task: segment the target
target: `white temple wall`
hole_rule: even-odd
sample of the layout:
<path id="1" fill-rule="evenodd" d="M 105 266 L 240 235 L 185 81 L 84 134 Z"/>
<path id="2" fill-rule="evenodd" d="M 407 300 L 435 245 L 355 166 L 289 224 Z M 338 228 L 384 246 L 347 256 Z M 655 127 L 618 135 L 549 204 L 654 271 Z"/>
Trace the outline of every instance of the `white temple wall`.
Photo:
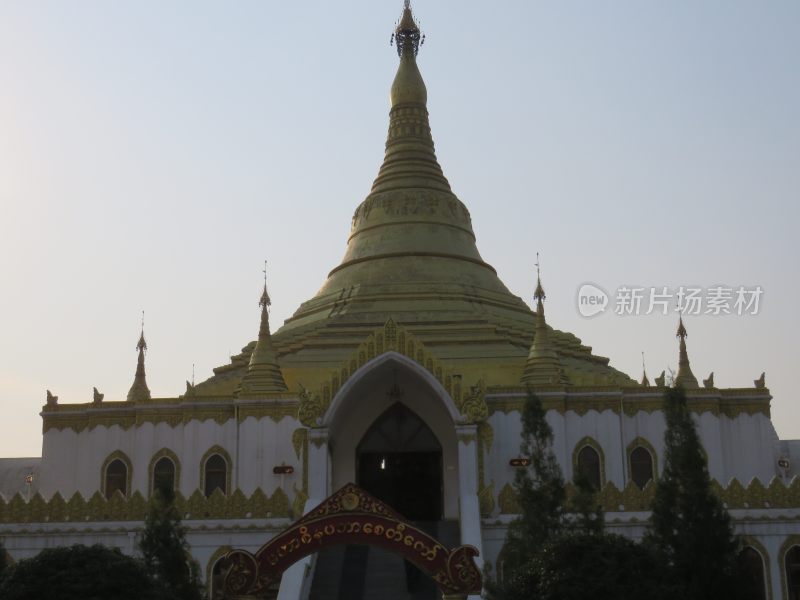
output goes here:
<path id="1" fill-rule="evenodd" d="M 270 418 L 257 419 L 249 417 L 240 424 L 239 433 L 239 455 L 234 460 L 238 467 L 234 472 L 238 477 L 234 481 L 234 487 L 238 487 L 245 495 L 250 496 L 257 488 L 261 488 L 268 496 L 278 487 L 281 487 L 290 499 L 294 496 L 293 487 L 302 488 L 302 464 L 295 452 L 292 441 L 293 432 L 301 426 L 297 420 L 291 417 L 285 417 L 277 423 Z M 278 475 L 273 473 L 273 467 L 286 464 L 294 467 L 294 474 Z"/>
<path id="2" fill-rule="evenodd" d="M 269 418 L 256 419 L 251 416 L 238 426 L 234 418 L 222 424 L 212 420 L 192 421 L 172 427 L 166 423 L 147 423 L 125 430 L 118 426 L 100 426 L 76 432 L 70 429 L 50 430 L 44 434 L 39 489 L 43 497 L 48 499 L 57 491 L 67 500 L 77 491 L 86 499 L 101 490 L 103 464 L 112 453 L 120 450 L 130 461 L 132 466 L 130 494 L 137 490 L 146 498 L 150 491 L 150 464 L 155 454 L 164 449 L 170 450 L 178 457 L 180 478 L 178 489 L 187 498 L 200 487 L 203 455 L 214 446 L 222 448 L 231 459 L 231 475 L 232 489 L 240 488 L 248 497 L 258 486 L 269 496 L 281 483 L 291 499 L 294 482 L 300 487 L 302 469 L 292 444 L 292 433 L 299 425 L 295 419 L 286 417 L 278 423 Z M 295 467 L 295 474 L 282 476 L 272 474 L 273 467 L 284 463 Z"/>

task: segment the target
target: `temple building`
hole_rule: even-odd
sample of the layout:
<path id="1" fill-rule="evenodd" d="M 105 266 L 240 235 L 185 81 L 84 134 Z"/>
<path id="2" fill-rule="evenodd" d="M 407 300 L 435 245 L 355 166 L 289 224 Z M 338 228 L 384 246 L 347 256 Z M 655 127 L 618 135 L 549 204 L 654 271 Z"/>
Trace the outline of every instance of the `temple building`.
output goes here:
<path id="1" fill-rule="evenodd" d="M 234 547 L 253 550 L 350 481 L 357 484 L 448 544 L 472 544 L 499 577 L 506 528 L 519 509 L 512 481 L 519 464 L 520 410 L 530 388 L 542 399 L 555 436 L 554 449 L 566 480 L 581 468 L 599 491 L 610 531 L 641 538 L 663 461 L 665 421 L 662 410 L 665 377 L 637 380 L 617 370 L 574 335 L 554 328 L 547 320 L 546 281 L 535 281 L 532 305 L 511 293 L 479 252 L 468 208 L 458 199 L 437 160 L 426 106 L 427 90 L 416 61 L 422 37 L 407 3 L 393 38 L 400 60 L 393 83 L 384 160 L 366 198 L 356 207 L 344 256 L 318 291 L 273 333 L 266 281 L 253 324 L 255 339 L 207 378 L 173 399 L 153 395 L 146 382 L 146 333 L 140 336 L 134 381 L 126 398 L 105 398 L 96 391 L 93 403 L 62 403 L 50 391 L 42 411 L 43 439 L 41 459 L 0 459 L 0 538 L 13 561 L 57 545 L 103 543 L 133 554 L 150 495 L 159 481 L 174 486 L 192 550 L 213 589 L 216 562 Z M 762 376 L 748 389 L 721 388 L 710 378 L 700 383 L 691 370 L 686 327 L 677 323 L 678 382 L 686 388 L 716 490 L 730 511 L 754 574 L 764 581 L 764 599 L 800 598 L 800 443 L 779 440 L 770 418 L 771 395 Z M 359 597 L 338 595 L 353 579 L 345 576 L 348 561 L 361 561 L 363 598 L 377 593 L 369 573 L 382 569 L 387 581 L 399 582 L 384 598 L 403 598 L 403 565 L 371 550 L 358 555 L 344 551 L 313 555 L 285 573 L 278 592 L 281 599 Z"/>

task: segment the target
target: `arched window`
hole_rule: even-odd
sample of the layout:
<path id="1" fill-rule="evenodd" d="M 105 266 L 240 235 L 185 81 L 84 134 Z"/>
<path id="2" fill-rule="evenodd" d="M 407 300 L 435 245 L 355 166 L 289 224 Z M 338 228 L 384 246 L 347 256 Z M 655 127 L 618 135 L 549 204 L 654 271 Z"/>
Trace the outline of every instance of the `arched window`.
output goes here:
<path id="1" fill-rule="evenodd" d="M 227 462 L 220 454 L 213 454 L 206 460 L 204 468 L 204 493 L 206 497 L 211 496 L 216 489 L 220 489 L 223 494 L 227 494 Z"/>
<path id="2" fill-rule="evenodd" d="M 800 600 L 800 546 L 795 545 L 785 554 L 785 562 L 786 580 L 788 591 L 788 596 L 789 600 Z"/>
<path id="3" fill-rule="evenodd" d="M 153 490 L 160 489 L 164 489 L 175 490 L 175 480 L 176 468 L 174 462 L 168 457 L 164 456 L 157 460 L 153 468 Z"/>
<path id="4" fill-rule="evenodd" d="M 124 461 L 118 458 L 113 460 L 106 466 L 104 483 L 105 497 L 109 500 L 115 492 L 119 491 L 123 496 L 127 495 L 128 468 Z"/>
<path id="5" fill-rule="evenodd" d="M 739 569 L 743 576 L 742 581 L 747 585 L 745 596 L 748 600 L 767 600 L 764 564 L 761 554 L 754 548 L 750 546 L 745 546 L 738 556 Z"/>
<path id="6" fill-rule="evenodd" d="M 646 484 L 654 478 L 653 458 L 650 452 L 642 446 L 636 446 L 630 455 L 631 478 L 640 489 L 644 488 Z"/>
<path id="7" fill-rule="evenodd" d="M 577 467 L 579 471 L 587 480 L 594 490 L 599 490 L 602 484 L 601 475 L 601 462 L 599 453 L 593 447 L 586 445 L 579 450 L 577 457 Z"/>

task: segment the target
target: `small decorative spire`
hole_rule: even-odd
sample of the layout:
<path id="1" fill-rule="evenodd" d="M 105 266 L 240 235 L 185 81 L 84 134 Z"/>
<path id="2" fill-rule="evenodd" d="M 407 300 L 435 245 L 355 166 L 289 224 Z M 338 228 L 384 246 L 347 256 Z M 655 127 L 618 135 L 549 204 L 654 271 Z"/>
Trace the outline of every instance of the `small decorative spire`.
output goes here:
<path id="1" fill-rule="evenodd" d="M 666 371 L 662 370 L 661 374 L 657 377 L 654 380 L 657 387 L 665 387 L 666 383 L 665 384 L 666 376 Z"/>
<path id="2" fill-rule="evenodd" d="M 264 275 L 264 286 L 259 302 L 261 310 L 261 317 L 258 340 L 250 358 L 247 371 L 242 379 L 239 390 L 239 397 L 260 397 L 266 393 L 283 392 L 288 390 L 277 360 L 277 355 L 272 346 L 269 322 L 269 309 L 271 302 L 267 287 L 267 264 L 265 260 Z"/>
<path id="3" fill-rule="evenodd" d="M 691 370 L 686 344 L 687 331 L 684 325 L 681 317 L 679 317 L 679 325 L 675 336 L 680 339 L 679 346 L 679 365 L 677 375 L 675 378 L 674 383 L 688 389 L 695 389 L 699 387 L 698 382 Z"/>
<path id="4" fill-rule="evenodd" d="M 58 397 L 57 395 L 53 395 L 50 390 L 46 390 L 46 402 L 48 406 L 54 406 L 58 404 Z"/>
<path id="5" fill-rule="evenodd" d="M 766 386 L 765 381 L 765 372 L 762 372 L 760 376 L 757 380 L 754 380 L 754 382 L 755 388 L 760 389 L 765 389 Z"/>
<path id="6" fill-rule="evenodd" d="M 537 271 L 537 284 L 534 295 L 537 305 L 535 316 L 534 340 L 529 353 L 522 379 L 523 384 L 535 386 L 560 386 L 568 384 L 568 380 L 564 372 L 560 359 L 551 342 L 549 329 L 545 321 L 544 301 L 546 296 L 541 282 L 539 256 L 537 252 L 537 260 L 535 264 Z"/>
<path id="7" fill-rule="evenodd" d="M 708 378 L 703 380 L 703 384 L 704 388 L 710 389 L 714 388 L 714 372 L 711 372 L 708 377 Z"/>
<path id="8" fill-rule="evenodd" d="M 648 379 L 646 371 L 645 358 L 644 352 L 642 350 L 642 357 L 643 375 L 641 380 L 640 385 L 644 387 L 649 387 L 650 385 L 649 379 Z"/>
<path id="9" fill-rule="evenodd" d="M 136 346 L 138 353 L 137 366 L 134 381 L 128 393 L 127 398 L 128 401 L 135 401 L 148 400 L 152 397 L 146 382 L 145 367 L 145 354 L 147 347 L 144 335 L 144 311 L 142 311 L 142 320 L 140 337 Z"/>
<path id="10" fill-rule="evenodd" d="M 104 394 L 99 392 L 97 388 L 93 386 L 93 402 L 97 404 L 101 403 L 104 397 Z"/>
<path id="11" fill-rule="evenodd" d="M 534 298 L 537 303 L 537 313 L 539 310 L 543 310 L 543 301 L 547 298 L 541 283 L 541 278 L 540 267 L 539 254 L 537 251 L 536 256 L 536 261 L 535 265 L 537 270 L 537 285 L 534 294 Z"/>

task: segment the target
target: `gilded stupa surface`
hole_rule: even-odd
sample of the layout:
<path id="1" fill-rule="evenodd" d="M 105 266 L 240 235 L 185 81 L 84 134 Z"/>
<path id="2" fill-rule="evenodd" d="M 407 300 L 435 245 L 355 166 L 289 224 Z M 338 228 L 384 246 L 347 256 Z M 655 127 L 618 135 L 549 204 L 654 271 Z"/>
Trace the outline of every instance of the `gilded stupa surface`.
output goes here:
<path id="1" fill-rule="evenodd" d="M 401 61 L 391 87 L 391 105 L 384 159 L 368 196 L 355 210 L 344 256 L 314 297 L 303 303 L 271 338 L 290 391 L 297 390 L 297 383 L 314 383 L 320 370 L 337 369 L 369 334 L 391 320 L 411 331 L 446 367 L 486 377 L 494 385 L 511 386 L 520 385 L 537 328 L 548 330 L 547 348 L 536 350 L 550 356 L 549 362 L 558 371 L 546 381 L 558 385 L 637 385 L 631 378 L 608 366 L 608 359 L 596 356 L 572 334 L 550 329 L 522 299 L 511 293 L 478 250 L 468 208 L 455 195 L 436 158 L 427 107 L 427 90 L 415 60 L 422 38 L 410 8 L 406 7 L 393 37 Z M 225 394 L 234 392 L 247 368 L 255 341 L 207 380 L 197 385 L 198 394 Z"/>

